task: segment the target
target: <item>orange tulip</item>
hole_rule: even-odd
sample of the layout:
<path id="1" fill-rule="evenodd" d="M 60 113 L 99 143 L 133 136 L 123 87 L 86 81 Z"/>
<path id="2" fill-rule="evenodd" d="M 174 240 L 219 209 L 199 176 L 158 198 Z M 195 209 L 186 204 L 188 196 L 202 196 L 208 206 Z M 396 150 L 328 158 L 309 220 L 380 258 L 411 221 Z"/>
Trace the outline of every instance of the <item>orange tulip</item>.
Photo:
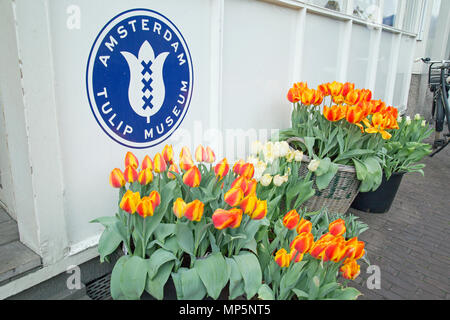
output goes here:
<path id="1" fill-rule="evenodd" d="M 140 200 L 141 200 L 139 192 L 135 192 L 135 193 L 130 190 L 128 190 L 123 196 L 119 205 L 120 208 L 125 211 L 133 215 L 136 211 L 137 206 Z"/>
<path id="2" fill-rule="evenodd" d="M 379 100 L 373 100 L 369 102 L 370 114 L 378 113 L 379 112 L 384 112 L 382 111 L 386 108 L 386 104 L 383 101 Z"/>
<path id="3" fill-rule="evenodd" d="M 345 243 L 346 246 L 345 257 L 350 259 L 357 260 L 361 258 L 364 254 L 365 252 L 364 248 L 365 246 L 364 242 L 360 241 L 358 241 L 357 237 L 356 237 L 349 240 Z"/>
<path id="4" fill-rule="evenodd" d="M 322 92 L 317 90 L 315 90 L 314 94 L 314 98 L 312 102 L 312 104 L 316 106 L 319 105 L 323 102 L 324 96 Z"/>
<path id="5" fill-rule="evenodd" d="M 153 170 L 153 162 L 151 158 L 147 155 L 146 155 L 143 160 L 141 164 L 141 169 L 142 171 L 148 168 L 151 170 Z"/>
<path id="6" fill-rule="evenodd" d="M 257 184 L 258 182 L 254 179 L 252 179 L 247 181 L 247 187 L 245 191 L 244 192 L 244 196 L 246 197 L 250 195 L 256 195 L 256 190 Z"/>
<path id="7" fill-rule="evenodd" d="M 300 101 L 303 92 L 307 87 L 307 83 L 305 82 L 298 82 L 300 83 L 295 83 L 291 89 L 289 91 L 287 95 L 288 100 L 293 103 L 296 103 Z"/>
<path id="8" fill-rule="evenodd" d="M 249 216 L 254 220 L 260 220 L 264 218 L 267 214 L 267 200 L 259 200 L 258 198 L 257 202 L 256 207 L 252 214 Z"/>
<path id="9" fill-rule="evenodd" d="M 246 163 L 241 159 L 237 161 L 233 166 L 233 171 L 236 175 L 240 175 L 240 173 L 241 167 Z"/>
<path id="10" fill-rule="evenodd" d="M 184 216 L 188 219 L 192 221 L 200 221 L 202 217 L 204 209 L 204 204 L 200 201 L 197 199 L 187 204 L 186 205 L 184 211 Z"/>
<path id="11" fill-rule="evenodd" d="M 346 231 L 345 222 L 343 219 L 339 219 L 334 221 L 329 224 L 329 231 L 332 235 L 337 236 L 343 235 Z"/>
<path id="12" fill-rule="evenodd" d="M 138 176 L 138 180 L 141 185 L 147 185 L 153 181 L 153 174 L 150 168 L 146 168 L 146 169 L 141 171 Z"/>
<path id="13" fill-rule="evenodd" d="M 195 160 L 198 162 L 206 162 L 207 158 L 207 153 L 205 148 L 201 145 L 199 145 L 196 150 L 195 153 Z"/>
<path id="14" fill-rule="evenodd" d="M 180 164 L 179 162 L 180 167 L 183 171 L 187 171 L 188 170 L 195 165 L 194 164 L 193 160 L 188 156 L 186 155 L 183 155 L 180 159 Z"/>
<path id="15" fill-rule="evenodd" d="M 282 249 L 278 250 L 275 256 L 275 261 L 281 268 L 288 267 L 290 263 L 291 257 L 283 247 Z"/>
<path id="16" fill-rule="evenodd" d="M 346 82 L 343 86 L 342 93 L 341 91 L 342 96 L 347 97 L 348 93 L 355 89 L 355 84 L 353 83 Z"/>
<path id="17" fill-rule="evenodd" d="M 130 166 L 136 169 L 138 168 L 139 162 L 136 156 L 131 152 L 127 152 L 125 158 L 125 168 L 129 166 Z"/>
<path id="18" fill-rule="evenodd" d="M 215 228 L 219 230 L 225 229 L 226 228 L 230 228 L 234 229 L 239 227 L 242 220 L 243 213 L 241 209 L 235 208 L 229 210 L 219 209 L 218 209 L 213 213 L 212 218 L 213 223 Z"/>
<path id="19" fill-rule="evenodd" d="M 331 93 L 329 89 L 327 84 L 322 84 L 318 86 L 317 91 L 320 91 L 321 92 L 323 96 L 329 96 Z"/>
<path id="20" fill-rule="evenodd" d="M 201 179 L 201 174 L 199 170 L 196 166 L 192 166 L 191 168 L 184 173 L 183 178 L 183 182 L 187 185 L 193 188 L 197 187 L 200 185 Z"/>
<path id="21" fill-rule="evenodd" d="M 310 221 L 303 218 L 302 218 L 298 224 L 296 230 L 296 231 L 298 234 L 305 233 L 310 233 L 312 229 L 312 224 Z"/>
<path id="22" fill-rule="evenodd" d="M 154 163 L 154 171 L 157 173 L 165 172 L 167 168 L 167 165 L 163 157 L 160 153 L 157 153 L 154 158 L 153 165 Z"/>
<path id="23" fill-rule="evenodd" d="M 344 85 L 342 83 L 334 81 L 334 82 L 327 84 L 328 88 L 330 92 L 330 95 L 334 97 L 339 96 L 340 96 L 343 90 Z"/>
<path id="24" fill-rule="evenodd" d="M 245 194 L 245 192 L 247 189 L 247 183 L 248 185 L 247 179 L 243 176 L 238 176 L 232 183 L 230 189 L 235 188 L 240 188 Z"/>
<path id="25" fill-rule="evenodd" d="M 173 162 L 173 149 L 171 145 L 165 145 L 165 146 L 162 152 L 162 155 L 164 159 L 167 164 L 172 164 Z"/>
<path id="26" fill-rule="evenodd" d="M 345 97 L 345 103 L 349 104 L 350 105 L 355 105 L 357 104 L 364 98 L 362 90 L 356 89 L 348 92 L 348 93 Z"/>
<path id="27" fill-rule="evenodd" d="M 347 279 L 352 280 L 356 279 L 360 273 L 360 267 L 355 260 L 348 260 L 340 269 L 341 272 L 343 277 Z"/>
<path id="28" fill-rule="evenodd" d="M 362 92 L 363 100 L 367 101 L 367 102 L 371 101 L 372 97 L 372 93 L 371 90 L 367 89 L 363 89 L 361 90 Z"/>
<path id="29" fill-rule="evenodd" d="M 301 97 L 301 101 L 303 105 L 312 105 L 315 100 L 315 92 L 317 92 L 313 89 L 305 88 L 302 93 Z"/>
<path id="30" fill-rule="evenodd" d="M 229 191 L 225 193 L 224 198 L 225 202 L 231 206 L 233 207 L 238 206 L 241 202 L 243 198 L 244 194 L 241 188 L 240 187 L 236 187 L 229 190 Z"/>
<path id="31" fill-rule="evenodd" d="M 138 173 L 134 167 L 132 166 L 127 166 L 124 172 L 124 177 L 127 182 L 132 183 L 138 180 Z"/>
<path id="32" fill-rule="evenodd" d="M 254 168 L 253 164 L 249 163 L 244 163 L 240 168 L 239 173 L 242 177 L 243 176 L 248 179 L 252 179 L 254 174 Z"/>
<path id="33" fill-rule="evenodd" d="M 214 162 L 216 158 L 215 154 L 212 149 L 208 146 L 206 148 L 207 157 L 206 162 L 208 163 L 212 163 Z"/>
<path id="34" fill-rule="evenodd" d="M 172 172 L 170 171 L 175 172 L 179 174 L 179 172 L 178 168 L 175 163 L 174 163 L 170 165 L 168 170 L 169 172 L 167 173 L 167 177 L 170 179 L 174 179 L 176 178 L 174 174 L 170 173 Z"/>
<path id="35" fill-rule="evenodd" d="M 391 134 L 386 131 L 385 131 L 388 118 L 384 117 L 381 113 L 377 113 L 372 116 L 372 123 L 371 123 L 366 119 L 364 119 L 364 123 L 367 127 L 365 131 L 368 133 L 373 134 L 380 133 L 383 139 L 387 140 L 391 138 Z"/>
<path id="36" fill-rule="evenodd" d="M 294 258 L 295 258 L 295 263 L 299 262 L 303 260 L 304 254 L 300 253 L 295 249 L 291 249 L 291 252 L 289 254 L 291 263 Z"/>
<path id="37" fill-rule="evenodd" d="M 325 255 L 329 261 L 337 262 L 341 261 L 344 257 L 345 251 L 346 253 L 345 241 L 342 237 L 338 237 L 333 241 L 328 244 L 325 250 Z"/>
<path id="38" fill-rule="evenodd" d="M 180 154 L 179 158 L 181 159 L 182 158 L 185 156 L 186 156 L 191 159 L 192 159 L 192 156 L 190 151 L 188 147 L 184 146 L 181 151 Z"/>
<path id="39" fill-rule="evenodd" d="M 186 205 L 185 201 L 181 198 L 177 198 L 175 202 L 174 200 L 173 207 L 173 211 L 176 217 L 179 218 L 183 218 L 186 206 Z"/>
<path id="40" fill-rule="evenodd" d="M 214 171 L 217 179 L 218 178 L 220 180 L 227 175 L 229 170 L 229 166 L 228 162 L 226 158 L 225 158 L 215 166 Z"/>
<path id="41" fill-rule="evenodd" d="M 312 234 L 304 232 L 295 237 L 291 244 L 290 245 L 291 249 L 295 248 L 294 249 L 301 253 L 306 253 L 310 251 L 314 244 L 314 239 Z"/>
<path id="42" fill-rule="evenodd" d="M 258 200 L 256 196 L 257 195 L 249 195 L 242 200 L 240 204 L 240 208 L 242 209 L 245 214 L 251 215 L 254 211 L 256 207 Z"/>
<path id="43" fill-rule="evenodd" d="M 344 108 L 341 106 L 339 106 L 335 105 L 330 108 L 329 108 L 325 105 L 323 109 L 323 114 L 326 119 L 330 121 L 335 122 L 340 120 L 344 118 L 346 114 Z"/>
<path id="44" fill-rule="evenodd" d="M 325 251 L 327 247 L 327 243 L 325 242 L 317 241 L 312 247 L 310 250 L 310 255 L 317 259 L 327 261 L 328 259 L 325 254 Z"/>
<path id="45" fill-rule="evenodd" d="M 161 199 L 159 192 L 158 192 L 155 190 L 150 193 L 149 198 L 151 201 L 154 209 L 160 205 Z"/>
<path id="46" fill-rule="evenodd" d="M 283 219 L 283 225 L 288 229 L 290 230 L 295 229 L 300 219 L 300 217 L 297 211 L 297 210 L 294 209 L 285 214 L 285 215 Z"/>
<path id="47" fill-rule="evenodd" d="M 145 218 L 149 216 L 153 216 L 154 210 L 153 205 L 149 197 L 143 197 L 138 204 L 136 210 L 141 217 Z"/>
<path id="48" fill-rule="evenodd" d="M 109 182 L 111 186 L 115 188 L 119 188 L 123 187 L 126 183 L 124 176 L 124 175 L 120 169 L 116 168 L 112 170 L 109 177 Z"/>

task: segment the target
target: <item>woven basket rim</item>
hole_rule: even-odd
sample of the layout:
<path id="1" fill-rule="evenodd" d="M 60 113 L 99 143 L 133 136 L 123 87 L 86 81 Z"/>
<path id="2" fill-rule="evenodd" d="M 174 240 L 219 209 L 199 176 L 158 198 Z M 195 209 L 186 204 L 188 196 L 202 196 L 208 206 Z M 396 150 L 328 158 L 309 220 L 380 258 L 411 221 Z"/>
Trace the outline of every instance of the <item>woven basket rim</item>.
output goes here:
<path id="1" fill-rule="evenodd" d="M 356 170 L 354 166 L 338 164 L 338 171 L 341 171 L 351 173 L 356 173 Z M 309 163 L 311 160 L 312 159 L 308 156 L 304 154 L 303 155 L 302 162 L 304 162 Z M 298 141 L 304 143 L 300 140 L 301 138 L 299 137 L 294 137 L 287 139 L 288 144 L 291 141 Z M 293 150 L 294 150 L 292 147 L 290 148 Z"/>

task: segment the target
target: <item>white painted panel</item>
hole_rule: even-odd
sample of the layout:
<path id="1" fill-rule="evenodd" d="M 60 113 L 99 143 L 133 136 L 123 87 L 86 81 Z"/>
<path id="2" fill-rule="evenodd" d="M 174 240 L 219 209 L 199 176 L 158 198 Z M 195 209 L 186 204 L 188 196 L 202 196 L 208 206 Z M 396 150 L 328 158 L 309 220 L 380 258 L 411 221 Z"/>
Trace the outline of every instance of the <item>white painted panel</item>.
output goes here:
<path id="1" fill-rule="evenodd" d="M 207 125 L 210 111 L 209 98 L 210 85 L 209 81 L 210 71 L 209 64 L 210 54 L 210 8 L 208 0 L 197 0 L 182 2 L 173 0 L 163 1 L 133 0 L 127 1 L 113 0 L 109 2 L 81 0 L 75 2 L 81 13 L 81 28 L 70 30 L 66 27 L 68 15 L 65 10 L 75 1 L 50 1 L 51 33 L 53 49 L 57 103 L 58 107 L 58 124 L 60 132 L 65 190 L 64 195 L 64 206 L 70 243 L 75 244 L 96 234 L 102 229 L 98 224 L 91 224 L 87 222 L 101 215 L 110 215 L 116 212 L 117 190 L 111 188 L 108 183 L 109 172 L 116 167 L 123 168 L 123 157 L 129 149 L 115 142 L 106 135 L 97 123 L 89 106 L 85 85 L 85 73 L 89 52 L 96 36 L 107 22 L 121 12 L 136 8 L 145 8 L 154 10 L 166 16 L 178 27 L 186 41 L 192 57 L 194 72 L 194 85 L 192 101 L 184 121 L 173 136 L 158 146 L 142 150 L 132 150 L 141 160 L 146 153 L 153 157 L 167 143 L 177 145 L 180 139 L 180 133 L 193 147 L 194 141 L 182 133 L 193 133 L 195 121 Z M 195 139 L 199 142 L 204 138 L 200 135 Z"/>
<path id="2" fill-rule="evenodd" d="M 224 131 L 228 129 L 263 129 L 284 128 L 288 126 L 291 112 L 290 105 L 286 98 L 287 91 L 292 86 L 291 82 L 292 56 L 295 45 L 294 40 L 295 23 L 297 11 L 295 10 L 263 2 L 251 0 L 226 0 L 224 18 L 223 61 L 223 105 L 222 122 Z M 245 150 L 239 149 L 237 157 L 245 156 Z"/>
<path id="3" fill-rule="evenodd" d="M 405 82 L 409 75 L 412 62 L 410 58 L 412 54 L 412 50 L 414 49 L 414 39 L 407 36 L 402 36 L 400 44 L 400 59 L 398 60 L 398 64 L 396 74 L 395 88 L 394 92 L 393 101 L 394 106 L 401 107 L 404 103 L 403 98 L 405 94 L 405 90 L 409 90 L 409 85 Z"/>
<path id="4" fill-rule="evenodd" d="M 369 58 L 371 47 L 371 43 L 373 42 L 373 38 L 375 31 L 371 28 L 364 26 L 354 24 L 352 28 L 352 34 L 349 55 L 349 59 L 347 77 L 347 81 L 355 83 L 355 87 L 359 88 L 363 88 L 366 86 L 368 73 L 369 62 Z"/>
<path id="5" fill-rule="evenodd" d="M 339 63 L 343 61 L 340 55 L 342 48 L 341 36 L 345 26 L 343 22 L 315 14 L 309 13 L 306 20 L 305 33 L 303 63 L 302 81 L 307 81 L 309 86 L 313 88 L 322 83 L 336 81 L 338 78 Z"/>
<path id="6" fill-rule="evenodd" d="M 377 71 L 376 84 L 374 93 L 377 98 L 381 99 L 385 99 L 387 91 L 386 88 L 390 67 L 392 56 L 393 44 L 394 38 L 392 33 L 382 31 L 380 48 L 377 67 Z"/>

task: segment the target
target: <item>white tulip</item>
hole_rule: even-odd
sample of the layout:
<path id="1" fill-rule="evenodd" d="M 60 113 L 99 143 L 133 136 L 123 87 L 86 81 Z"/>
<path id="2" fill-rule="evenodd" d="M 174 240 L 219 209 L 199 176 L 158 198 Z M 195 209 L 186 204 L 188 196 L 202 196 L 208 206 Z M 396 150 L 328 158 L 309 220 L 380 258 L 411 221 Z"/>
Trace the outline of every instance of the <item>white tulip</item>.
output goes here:
<path id="1" fill-rule="evenodd" d="M 281 155 L 281 146 L 280 142 L 275 142 L 273 149 L 273 154 L 275 158 L 279 158 Z"/>
<path id="2" fill-rule="evenodd" d="M 408 115 L 406 118 L 406 124 L 407 126 L 411 124 L 411 119 Z"/>
<path id="3" fill-rule="evenodd" d="M 298 150 L 295 150 L 294 152 L 295 156 L 294 158 L 296 162 L 301 162 L 303 158 L 303 152 Z"/>
<path id="4" fill-rule="evenodd" d="M 421 126 L 424 127 L 426 126 L 426 120 L 422 120 Z"/>
<path id="5" fill-rule="evenodd" d="M 288 163 L 289 161 L 289 163 L 293 161 L 295 157 L 295 152 L 291 150 L 290 149 L 286 155 L 286 159 Z"/>
<path id="6" fill-rule="evenodd" d="M 268 174 L 266 174 L 261 177 L 260 182 L 263 186 L 269 186 L 271 184 L 272 180 L 272 176 Z"/>
<path id="7" fill-rule="evenodd" d="M 278 187 L 282 185 L 285 181 L 284 178 L 279 175 L 276 175 L 273 179 L 273 181 L 274 185 L 278 186 Z"/>
<path id="8" fill-rule="evenodd" d="M 255 155 L 259 153 L 263 148 L 263 144 L 261 142 L 257 140 L 258 141 L 254 141 L 251 146 L 251 153 Z"/>
<path id="9" fill-rule="evenodd" d="M 422 118 L 420 114 L 416 114 L 414 118 L 416 120 L 421 120 Z"/>
<path id="10" fill-rule="evenodd" d="M 281 157 L 285 157 L 290 151 L 290 149 L 289 145 L 286 141 L 282 141 L 280 144 L 280 155 Z"/>
<path id="11" fill-rule="evenodd" d="M 312 171 L 310 172 L 315 172 L 318 168 L 320 164 L 320 160 L 319 160 L 313 159 L 315 160 L 311 160 L 310 164 L 308 166 L 308 170 Z"/>
<path id="12" fill-rule="evenodd" d="M 250 163 L 254 165 L 255 167 L 257 163 L 258 163 L 259 159 L 255 157 L 251 156 L 247 158 L 247 163 Z"/>

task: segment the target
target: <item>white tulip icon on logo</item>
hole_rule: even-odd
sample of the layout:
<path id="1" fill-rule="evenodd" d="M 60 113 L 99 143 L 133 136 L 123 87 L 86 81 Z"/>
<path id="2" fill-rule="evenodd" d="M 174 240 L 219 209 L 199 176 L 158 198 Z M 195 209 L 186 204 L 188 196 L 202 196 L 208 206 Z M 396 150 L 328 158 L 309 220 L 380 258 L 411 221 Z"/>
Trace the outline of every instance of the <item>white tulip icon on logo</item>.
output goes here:
<path id="1" fill-rule="evenodd" d="M 164 52 L 160 54 L 155 58 L 154 50 L 148 41 L 144 41 L 139 50 L 138 57 L 129 52 L 121 51 L 121 53 L 127 62 L 130 72 L 130 80 L 128 93 L 129 103 L 135 113 L 147 119 L 147 123 L 150 123 L 150 117 L 156 114 L 162 106 L 165 98 L 165 87 L 163 79 L 163 65 L 170 52 Z"/>

